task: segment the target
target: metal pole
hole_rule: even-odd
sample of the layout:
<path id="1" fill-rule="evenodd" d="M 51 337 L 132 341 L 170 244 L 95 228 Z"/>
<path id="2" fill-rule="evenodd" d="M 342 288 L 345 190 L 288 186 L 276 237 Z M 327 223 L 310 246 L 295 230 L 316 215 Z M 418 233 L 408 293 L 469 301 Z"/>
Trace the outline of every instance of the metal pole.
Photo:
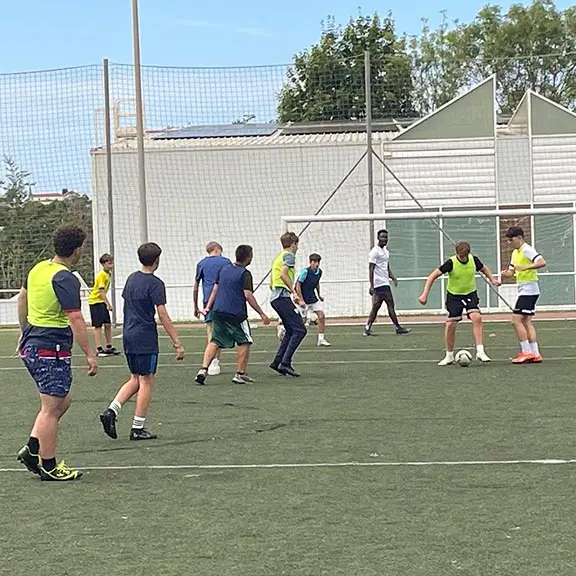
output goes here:
<path id="1" fill-rule="evenodd" d="M 368 196 L 368 210 L 370 214 L 374 213 L 374 193 L 373 170 L 373 152 L 372 129 L 372 109 L 371 86 L 371 68 L 370 51 L 365 51 L 364 55 L 365 77 L 365 98 L 366 118 L 367 164 Z M 370 247 L 375 245 L 374 223 L 372 221 L 369 225 Z"/>
<path id="2" fill-rule="evenodd" d="M 134 69 L 136 108 L 137 140 L 138 176 L 139 204 L 140 242 L 144 243 L 148 241 L 148 223 L 147 204 L 146 181 L 145 159 L 144 144 L 144 123 L 141 74 L 140 45 L 139 29 L 138 0 L 132 0 L 133 49 L 134 55 Z"/>
<path id="3" fill-rule="evenodd" d="M 103 63 L 104 79 L 104 93 L 105 115 L 104 119 L 105 133 L 106 166 L 107 178 L 107 195 L 108 217 L 109 249 L 110 253 L 114 258 L 115 252 L 114 225 L 113 188 L 112 161 L 112 154 L 111 117 L 110 94 L 109 71 L 109 63 L 108 59 L 104 59 Z M 111 285 L 112 324 L 115 328 L 117 324 L 116 301 L 116 295 L 115 274 L 112 270 Z"/>

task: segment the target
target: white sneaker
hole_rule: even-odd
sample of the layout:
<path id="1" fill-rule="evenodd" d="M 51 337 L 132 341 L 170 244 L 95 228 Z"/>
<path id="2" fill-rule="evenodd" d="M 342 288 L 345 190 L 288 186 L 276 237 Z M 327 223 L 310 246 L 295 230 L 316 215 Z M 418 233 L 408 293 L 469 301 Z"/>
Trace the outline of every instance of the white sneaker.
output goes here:
<path id="1" fill-rule="evenodd" d="M 490 362 L 491 360 L 485 352 L 477 352 L 476 355 L 476 359 L 482 362 L 487 363 L 485 362 Z"/>
<path id="2" fill-rule="evenodd" d="M 318 346 L 330 347 L 331 345 L 328 341 L 324 339 L 325 340 L 318 340 L 317 345 Z"/>
<path id="3" fill-rule="evenodd" d="M 221 368 L 219 362 L 212 361 L 208 369 L 208 375 L 211 376 L 215 376 L 220 374 L 221 372 Z"/>
<path id="4" fill-rule="evenodd" d="M 453 364 L 455 360 L 452 358 L 448 356 L 445 356 L 439 363 L 438 361 L 438 366 L 445 366 Z"/>

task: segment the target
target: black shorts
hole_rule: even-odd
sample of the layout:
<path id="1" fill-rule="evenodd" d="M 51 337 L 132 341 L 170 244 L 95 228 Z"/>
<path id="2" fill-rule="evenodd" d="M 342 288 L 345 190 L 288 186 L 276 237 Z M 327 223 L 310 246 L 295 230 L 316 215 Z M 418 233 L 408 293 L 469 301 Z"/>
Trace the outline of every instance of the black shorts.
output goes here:
<path id="1" fill-rule="evenodd" d="M 156 374 L 158 363 L 158 354 L 129 354 L 125 354 L 128 366 L 131 374 L 134 375 L 146 376 Z"/>
<path id="2" fill-rule="evenodd" d="M 393 297 L 392 296 L 392 291 L 390 286 L 388 285 L 385 285 L 381 286 L 375 287 L 373 293 L 375 297 L 384 298 L 384 299 Z"/>
<path id="3" fill-rule="evenodd" d="M 477 291 L 474 291 L 465 295 L 455 295 L 447 292 L 446 301 L 446 307 L 448 314 L 448 319 L 452 321 L 460 321 L 465 310 L 468 318 L 472 312 L 481 312 L 479 307 L 480 303 Z"/>
<path id="4" fill-rule="evenodd" d="M 533 316 L 535 312 L 536 303 L 540 295 L 519 295 L 514 307 L 513 313 L 516 314 L 526 316 Z"/>
<path id="5" fill-rule="evenodd" d="M 105 303 L 98 303 L 94 304 L 89 305 L 92 327 L 99 328 L 105 325 L 111 325 L 111 320 L 110 315 Z"/>

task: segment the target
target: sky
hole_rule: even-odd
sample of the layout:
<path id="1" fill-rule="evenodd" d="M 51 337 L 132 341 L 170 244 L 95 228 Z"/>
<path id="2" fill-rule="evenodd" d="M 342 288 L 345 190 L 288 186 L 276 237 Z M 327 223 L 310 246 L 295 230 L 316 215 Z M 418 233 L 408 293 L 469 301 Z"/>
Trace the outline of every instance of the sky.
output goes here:
<path id="1" fill-rule="evenodd" d="M 133 94 L 132 61 L 131 0 L 28 0 L 20 2 L 6 2 L 2 9 L 2 31 L 0 43 L 0 156 L 9 155 L 32 174 L 36 192 L 52 192 L 66 188 L 90 193 L 90 149 L 103 143 L 103 132 L 101 120 L 103 103 L 101 62 L 106 57 L 113 63 L 111 70 L 111 101 L 131 98 Z M 292 0 L 288 2 L 221 0 L 202 2 L 191 0 L 139 0 L 142 63 L 151 67 L 145 69 L 143 80 L 146 129 L 161 129 L 171 126 L 229 124 L 247 114 L 256 114 L 256 122 L 268 122 L 276 117 L 277 95 L 285 79 L 286 68 L 294 54 L 318 41 L 325 18 L 332 15 L 340 25 L 359 13 L 358 0 Z M 399 33 L 417 34 L 425 17 L 433 28 L 441 21 L 441 10 L 446 10 L 449 20 L 471 21 L 486 0 L 390 0 L 386 3 L 374 0 L 366 0 L 360 5 L 363 13 L 393 13 Z M 556 0 L 559 8 L 567 7 L 570 0 Z"/>
<path id="2" fill-rule="evenodd" d="M 141 49 L 143 64 L 173 66 L 208 67 L 279 64 L 289 63 L 293 54 L 317 41 L 321 30 L 321 22 L 329 15 L 334 15 L 337 22 L 344 23 L 361 8 L 364 13 L 392 11 L 400 32 L 415 34 L 420 30 L 422 18 L 428 18 L 433 26 L 440 21 L 440 10 L 446 10 L 450 18 L 468 22 L 487 1 L 483 0 L 397 0 L 380 1 L 368 0 L 293 0 L 286 2 L 272 2 L 268 0 L 215 0 L 211 2 L 199 2 L 192 0 L 140 0 Z M 6 2 L 2 9 L 2 32 L 0 39 L 0 73 L 65 67 L 99 63 L 104 58 L 123 63 L 132 62 L 131 13 L 131 0 L 28 0 L 20 2 Z M 570 0 L 557 0 L 557 7 L 564 8 L 570 4 Z M 501 2 L 505 8 L 511 2 Z"/>

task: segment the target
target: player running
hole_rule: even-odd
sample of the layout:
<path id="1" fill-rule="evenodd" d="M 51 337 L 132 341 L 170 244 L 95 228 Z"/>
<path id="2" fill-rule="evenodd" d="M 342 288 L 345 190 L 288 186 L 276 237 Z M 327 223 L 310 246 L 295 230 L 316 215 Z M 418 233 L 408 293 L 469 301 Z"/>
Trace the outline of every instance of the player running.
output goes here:
<path id="1" fill-rule="evenodd" d="M 18 460 L 43 481 L 68 481 L 80 479 L 82 472 L 71 468 L 63 461 L 57 464 L 56 453 L 59 422 L 70 407 L 71 399 L 69 394 L 73 379 L 71 361 L 73 338 L 85 354 L 88 365 L 88 374 L 93 377 L 97 371 L 96 357 L 91 348 L 81 308 L 80 283 L 71 271 L 81 257 L 86 233 L 77 227 L 64 227 L 57 230 L 53 240 L 55 255 L 52 259 L 43 261 L 35 265 L 29 273 L 18 297 L 18 314 L 21 331 L 19 342 L 19 353 L 28 371 L 37 384 L 41 407 L 31 431 L 28 443 L 18 453 Z"/>
<path id="2" fill-rule="evenodd" d="M 395 327 L 396 334 L 401 335 L 411 332 L 400 325 L 396 314 L 394 299 L 390 285 L 391 280 L 397 288 L 398 282 L 390 267 L 389 261 L 390 257 L 389 251 L 387 247 L 389 234 L 385 229 L 377 231 L 377 244 L 371 250 L 368 257 L 369 263 L 369 273 L 370 287 L 369 292 L 372 297 L 373 305 L 364 329 L 364 336 L 372 336 L 372 328 L 382 304 L 386 303 L 390 319 Z"/>
<path id="3" fill-rule="evenodd" d="M 131 375 L 129 380 L 121 387 L 108 409 L 99 416 L 105 433 L 112 439 L 117 439 L 116 420 L 123 405 L 136 395 L 136 406 L 129 438 L 134 441 L 155 439 L 158 437 L 145 428 L 145 424 L 152 395 L 153 386 L 157 369 L 159 349 L 157 325 L 155 318 L 155 312 L 171 340 L 176 351 L 177 360 L 184 360 L 184 351 L 166 308 L 166 292 L 164 282 L 154 274 L 158 268 L 162 249 L 155 243 L 144 243 L 138 249 L 138 257 L 142 266 L 141 270 L 131 274 L 126 281 L 122 296 L 124 300 L 123 344 L 127 362 Z"/>
<path id="4" fill-rule="evenodd" d="M 113 258 L 110 254 L 103 254 L 99 261 L 102 267 L 95 280 L 91 291 L 88 297 L 88 300 L 92 326 L 94 330 L 94 338 L 98 356 L 104 356 L 102 357 L 121 354 L 112 344 L 112 334 L 110 313 L 112 307 L 108 299 L 107 294 L 110 288 L 112 270 L 114 265 Z M 106 342 L 106 348 L 102 348 L 102 326 L 104 330 Z"/>
<path id="5" fill-rule="evenodd" d="M 200 317 L 201 311 L 198 305 L 198 296 L 200 283 L 202 283 L 203 299 L 203 309 L 206 308 L 211 294 L 220 272 L 223 267 L 231 264 L 230 260 L 222 255 L 223 249 L 221 245 L 217 242 L 209 242 L 206 247 L 207 256 L 200 260 L 197 265 L 193 292 L 194 308 L 194 314 L 196 318 Z M 218 349 L 216 355 L 212 361 L 208 369 L 208 375 L 216 375 L 220 374 L 220 356 L 221 350 Z M 204 321 L 206 325 L 207 340 L 208 344 L 212 341 L 212 313 L 210 312 L 204 316 Z"/>
<path id="6" fill-rule="evenodd" d="M 429 293 L 435 281 L 444 274 L 448 275 L 446 302 L 448 316 L 445 328 L 445 337 L 446 355 L 437 365 L 442 366 L 453 364 L 455 359 L 455 337 L 457 325 L 462 319 L 464 310 L 472 323 L 473 333 L 476 345 L 476 358 L 482 362 L 491 362 L 483 346 L 483 324 L 479 305 L 480 303 L 476 283 L 476 273 L 480 271 L 495 287 L 500 285 L 499 280 L 493 276 L 493 272 L 476 257 L 470 254 L 471 249 L 468 242 L 458 242 L 455 247 L 456 253 L 430 274 L 427 279 L 419 301 L 424 306 L 427 302 Z"/>
<path id="7" fill-rule="evenodd" d="M 299 239 L 294 232 L 286 232 L 280 237 L 282 250 L 274 260 L 272 266 L 270 287 L 271 291 L 270 301 L 272 307 L 278 315 L 284 328 L 284 334 L 275 357 L 269 367 L 282 375 L 297 377 L 301 376 L 293 368 L 292 363 L 293 355 L 307 334 L 303 319 L 295 305 L 301 305 L 302 301 L 294 289 L 295 269 L 295 255 L 298 249 Z"/>
<path id="8" fill-rule="evenodd" d="M 309 312 L 313 312 L 317 315 L 318 321 L 318 329 L 317 346 L 328 347 L 332 345 L 325 339 L 325 325 L 324 300 L 320 293 L 320 280 L 322 276 L 322 271 L 320 267 L 321 255 L 314 253 L 309 256 L 309 266 L 302 270 L 296 281 L 294 288 L 296 293 L 304 305 L 303 310 L 303 316 L 306 317 Z"/>
<path id="9" fill-rule="evenodd" d="M 252 262 L 253 250 L 251 246 L 241 245 L 236 248 L 235 254 L 236 262 L 222 268 L 204 312 L 208 313 L 212 312 L 212 338 L 205 350 L 202 367 L 197 374 L 195 380 L 197 384 L 204 385 L 209 372 L 208 368 L 214 357 L 223 349 L 236 347 L 237 353 L 237 371 L 231 381 L 238 384 L 244 384 L 254 382 L 246 373 L 249 357 L 250 347 L 253 341 L 248 320 L 247 303 L 260 315 L 264 325 L 268 325 L 270 321 L 258 304 L 254 296 L 253 280 L 252 275 L 247 268 Z"/>
<path id="10" fill-rule="evenodd" d="M 515 332 L 521 347 L 521 352 L 511 361 L 515 364 L 541 363 L 543 359 L 538 347 L 536 331 L 531 318 L 535 313 L 535 306 L 540 294 L 537 270 L 546 267 L 546 260 L 539 254 L 535 248 L 525 242 L 523 229 L 519 227 L 510 227 L 506 233 L 507 240 L 514 249 L 511 256 L 511 261 L 508 269 L 501 272 L 502 277 L 515 277 L 518 289 L 518 297 L 514 307 L 512 321 Z"/>

